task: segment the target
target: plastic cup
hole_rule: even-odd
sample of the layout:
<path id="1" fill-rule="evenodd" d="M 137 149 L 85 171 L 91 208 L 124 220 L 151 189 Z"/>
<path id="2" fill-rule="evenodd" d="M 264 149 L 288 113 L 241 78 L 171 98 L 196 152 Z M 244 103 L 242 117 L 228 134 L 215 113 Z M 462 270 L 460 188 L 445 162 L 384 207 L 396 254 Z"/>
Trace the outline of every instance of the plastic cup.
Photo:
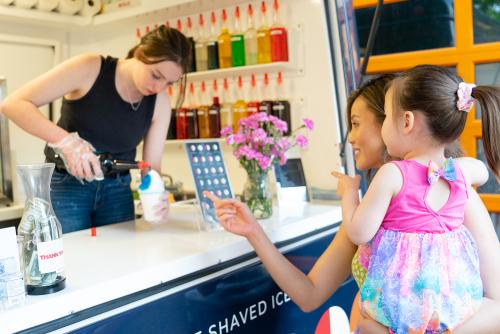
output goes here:
<path id="1" fill-rule="evenodd" d="M 156 206 L 161 203 L 163 199 L 164 193 L 140 193 L 140 198 L 142 206 L 143 214 L 143 219 L 148 222 L 157 223 L 162 221 L 162 215 L 157 213 L 158 208 Z"/>

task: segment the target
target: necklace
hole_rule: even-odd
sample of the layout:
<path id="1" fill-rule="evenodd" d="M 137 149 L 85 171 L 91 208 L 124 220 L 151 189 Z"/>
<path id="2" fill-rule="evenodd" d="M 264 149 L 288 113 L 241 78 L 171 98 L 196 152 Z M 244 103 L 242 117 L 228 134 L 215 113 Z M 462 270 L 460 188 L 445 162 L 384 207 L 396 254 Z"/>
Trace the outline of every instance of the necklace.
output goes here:
<path id="1" fill-rule="evenodd" d="M 141 97 L 139 101 L 134 103 L 130 97 L 130 95 L 128 91 L 127 87 L 125 87 L 125 91 L 127 95 L 128 102 L 130 105 L 133 111 L 137 111 L 139 108 L 141 104 L 144 97 L 144 96 Z"/>

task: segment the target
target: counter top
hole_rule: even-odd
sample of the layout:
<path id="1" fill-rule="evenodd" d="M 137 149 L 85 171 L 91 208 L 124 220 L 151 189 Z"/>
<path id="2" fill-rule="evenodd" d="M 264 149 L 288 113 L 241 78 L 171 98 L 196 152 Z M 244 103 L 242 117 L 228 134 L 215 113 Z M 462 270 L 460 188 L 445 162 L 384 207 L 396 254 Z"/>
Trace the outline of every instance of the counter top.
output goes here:
<path id="1" fill-rule="evenodd" d="M 23 213 L 24 207 L 24 205 L 13 205 L 11 206 L 5 207 L 1 207 L 0 210 L 0 228 L 2 228 L 1 223 L 2 225 L 2 221 L 6 221 L 8 220 L 21 218 Z"/>
<path id="2" fill-rule="evenodd" d="M 231 234 L 223 230 L 200 231 L 192 221 L 195 216 L 193 207 L 177 207 L 173 206 L 169 222 L 162 225 L 154 226 L 139 220 L 110 225 L 97 228 L 97 237 L 91 237 L 89 229 L 67 234 L 63 236 L 65 259 L 66 289 L 53 294 L 42 296 L 28 296 L 24 306 L 5 311 L 0 311 L 0 333 L 8 333 L 18 331 L 49 322 L 115 299 L 176 279 L 253 252 L 249 243 L 242 237 Z M 274 243 L 284 242 L 332 225 L 341 221 L 341 209 L 338 205 L 307 204 L 302 212 L 295 212 L 293 217 L 289 211 L 280 213 L 276 207 L 270 219 L 260 221 L 265 231 Z"/>

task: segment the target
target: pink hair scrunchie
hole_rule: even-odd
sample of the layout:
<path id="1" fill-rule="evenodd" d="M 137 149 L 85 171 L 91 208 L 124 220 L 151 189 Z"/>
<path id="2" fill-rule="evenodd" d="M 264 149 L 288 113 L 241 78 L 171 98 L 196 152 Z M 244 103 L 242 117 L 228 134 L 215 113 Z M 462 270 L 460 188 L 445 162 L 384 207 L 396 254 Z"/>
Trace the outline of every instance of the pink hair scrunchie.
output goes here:
<path id="1" fill-rule="evenodd" d="M 459 85 L 457 92 L 458 99 L 456 104 L 459 111 L 469 112 L 470 111 L 472 107 L 474 102 L 474 98 L 471 96 L 472 92 L 472 89 L 477 86 L 476 85 L 463 82 L 462 81 Z"/>

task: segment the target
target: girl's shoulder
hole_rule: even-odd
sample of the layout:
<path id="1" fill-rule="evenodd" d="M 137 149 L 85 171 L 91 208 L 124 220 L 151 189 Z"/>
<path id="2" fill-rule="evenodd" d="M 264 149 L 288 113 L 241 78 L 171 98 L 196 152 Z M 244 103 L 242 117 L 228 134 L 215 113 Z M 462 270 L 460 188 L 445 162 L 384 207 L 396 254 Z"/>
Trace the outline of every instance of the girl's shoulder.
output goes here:
<path id="1" fill-rule="evenodd" d="M 459 158 L 455 158 L 454 160 L 461 170 L 468 185 L 476 186 L 480 186 L 486 183 L 489 177 L 489 173 L 487 168 L 485 164 L 480 160 L 474 158 L 468 157 L 461 157 Z"/>
<path id="2" fill-rule="evenodd" d="M 370 185 L 375 184 L 383 185 L 384 188 L 390 191 L 395 195 L 399 193 L 403 185 L 403 174 L 404 172 L 401 165 L 395 161 L 394 161 L 383 164 L 378 170 Z"/>

